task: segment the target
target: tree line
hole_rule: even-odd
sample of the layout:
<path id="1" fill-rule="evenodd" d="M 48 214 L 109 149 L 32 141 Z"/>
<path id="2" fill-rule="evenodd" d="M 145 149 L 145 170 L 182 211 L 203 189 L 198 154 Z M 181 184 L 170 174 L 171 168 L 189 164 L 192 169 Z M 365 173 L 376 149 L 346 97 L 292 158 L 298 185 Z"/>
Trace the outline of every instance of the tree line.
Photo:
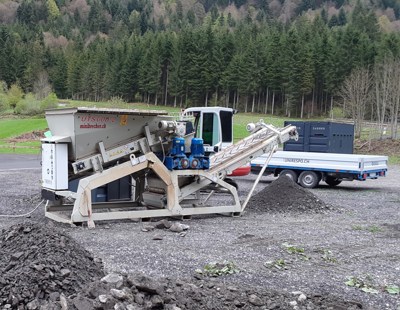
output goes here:
<path id="1" fill-rule="evenodd" d="M 114 26 L 113 35 L 96 35 L 89 41 L 84 41 L 80 36 L 63 44 L 57 41 L 57 27 L 43 35 L 43 29 L 34 23 L 25 8 L 19 9 L 20 22 L 0 26 L 0 80 L 4 80 L 8 88 L 17 83 L 25 92 L 38 92 L 50 86 L 59 98 L 70 98 L 84 100 L 103 101 L 117 96 L 128 102 L 139 101 L 161 105 L 186 107 L 196 105 L 221 105 L 228 106 L 247 112 L 257 112 L 302 117 L 329 114 L 338 103 L 343 104 L 342 86 L 354 70 L 362 68 L 370 70 L 389 57 L 396 60 L 400 55 L 400 34 L 396 32 L 382 32 L 374 13 L 368 10 L 358 2 L 351 15 L 340 17 L 340 26 L 329 21 L 321 14 L 310 20 L 303 16 L 288 24 L 265 18 L 256 21 L 249 18 L 234 23 L 223 14 L 208 14 L 201 24 L 188 22 L 190 17 L 186 16 L 179 29 L 174 26 L 151 30 L 140 14 L 129 21 L 138 27 Z M 91 30 L 104 28 L 107 23 L 92 17 Z M 56 21 L 59 13 L 54 5 L 46 9 Z M 365 109 L 364 117 L 375 115 L 372 106 Z M 97 16 L 91 7 L 90 14 Z M 44 14 L 38 9 L 35 14 Z"/>

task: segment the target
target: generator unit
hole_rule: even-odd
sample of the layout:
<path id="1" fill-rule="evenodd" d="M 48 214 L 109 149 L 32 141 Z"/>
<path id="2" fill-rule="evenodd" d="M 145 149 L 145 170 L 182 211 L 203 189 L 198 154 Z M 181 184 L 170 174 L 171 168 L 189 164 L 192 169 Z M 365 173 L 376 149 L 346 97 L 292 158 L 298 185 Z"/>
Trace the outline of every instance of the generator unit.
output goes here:
<path id="1" fill-rule="evenodd" d="M 353 154 L 354 142 L 354 124 L 327 122 L 318 122 L 312 121 L 308 122 L 304 121 L 284 121 L 285 126 L 291 125 L 295 126 L 299 136 L 298 141 L 291 140 L 284 143 L 283 150 L 285 151 L 308 152 L 332 153 Z"/>

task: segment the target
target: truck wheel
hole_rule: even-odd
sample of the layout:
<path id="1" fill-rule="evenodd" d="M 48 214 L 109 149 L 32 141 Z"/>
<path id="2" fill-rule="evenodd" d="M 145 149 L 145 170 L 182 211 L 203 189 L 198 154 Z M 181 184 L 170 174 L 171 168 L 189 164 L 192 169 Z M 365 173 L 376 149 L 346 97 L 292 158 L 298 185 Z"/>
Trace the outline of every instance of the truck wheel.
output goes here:
<path id="1" fill-rule="evenodd" d="M 282 170 L 279 175 L 284 175 L 288 177 L 294 181 L 296 183 L 297 183 L 298 177 L 297 173 L 295 171 L 287 169 L 283 170 Z"/>
<path id="2" fill-rule="evenodd" d="M 342 181 L 340 179 L 332 177 L 327 177 L 325 180 L 325 181 L 329 186 L 333 187 L 339 185 Z"/>
<path id="3" fill-rule="evenodd" d="M 298 182 L 302 187 L 307 188 L 315 188 L 319 183 L 319 177 L 317 173 L 313 171 L 303 171 L 300 175 L 298 181 Z"/>

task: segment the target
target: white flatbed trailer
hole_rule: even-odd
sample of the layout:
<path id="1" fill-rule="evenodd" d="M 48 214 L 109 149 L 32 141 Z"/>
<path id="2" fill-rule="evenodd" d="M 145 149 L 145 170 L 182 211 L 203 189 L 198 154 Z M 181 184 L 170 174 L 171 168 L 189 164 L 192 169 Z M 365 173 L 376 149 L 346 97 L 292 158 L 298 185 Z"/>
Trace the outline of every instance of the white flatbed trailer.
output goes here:
<path id="1" fill-rule="evenodd" d="M 343 181 L 351 181 L 355 180 L 364 181 L 367 179 L 375 179 L 386 175 L 388 158 L 387 156 L 371 155 L 345 154 L 323 153 L 301 152 L 277 151 L 272 157 L 266 169 L 264 174 L 272 174 L 276 176 L 283 174 L 288 176 L 305 188 L 313 188 L 317 186 L 321 180 L 325 181 L 329 186 L 335 186 L 339 184 Z M 261 156 L 251 161 L 251 168 L 253 173 L 258 173 L 262 168 L 267 158 L 266 156 Z"/>

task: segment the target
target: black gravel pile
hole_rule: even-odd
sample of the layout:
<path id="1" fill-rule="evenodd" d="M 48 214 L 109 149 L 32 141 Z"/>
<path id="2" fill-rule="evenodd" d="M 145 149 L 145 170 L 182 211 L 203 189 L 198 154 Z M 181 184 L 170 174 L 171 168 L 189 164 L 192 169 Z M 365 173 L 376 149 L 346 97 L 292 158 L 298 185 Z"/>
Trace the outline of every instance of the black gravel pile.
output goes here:
<path id="1" fill-rule="evenodd" d="M 168 279 L 154 279 L 141 275 L 132 275 L 124 276 L 117 274 L 109 274 L 100 281 L 93 282 L 80 294 L 66 300 L 53 301 L 47 304 L 47 309 L 55 309 L 63 304 L 68 306 L 68 309 L 77 309 L 81 310 L 94 309 L 107 309 L 128 310 L 151 309 L 179 310 L 228 309 L 294 309 L 303 310 L 340 309 L 344 310 L 365 309 L 362 304 L 355 302 L 348 302 L 325 296 L 306 296 L 299 291 L 292 294 L 281 294 L 264 290 L 257 290 L 224 285 L 215 281 L 204 279 L 195 279 L 192 283 Z"/>
<path id="2" fill-rule="evenodd" d="M 22 223 L 2 230 L 0 237 L 0 304 L 6 308 L 35 309 L 45 301 L 59 298 L 61 294 L 68 296 L 76 293 L 89 283 L 104 276 L 101 260 L 94 259 L 92 255 L 76 242 L 53 227 L 47 227 L 43 225 L 31 223 Z"/>
<path id="3" fill-rule="evenodd" d="M 273 212 L 280 213 L 293 212 L 302 213 L 306 212 L 315 213 L 322 213 L 331 210 L 332 208 L 314 195 L 308 190 L 302 187 L 287 176 L 283 175 L 281 176 L 251 198 L 248 205 L 249 210 Z"/>

